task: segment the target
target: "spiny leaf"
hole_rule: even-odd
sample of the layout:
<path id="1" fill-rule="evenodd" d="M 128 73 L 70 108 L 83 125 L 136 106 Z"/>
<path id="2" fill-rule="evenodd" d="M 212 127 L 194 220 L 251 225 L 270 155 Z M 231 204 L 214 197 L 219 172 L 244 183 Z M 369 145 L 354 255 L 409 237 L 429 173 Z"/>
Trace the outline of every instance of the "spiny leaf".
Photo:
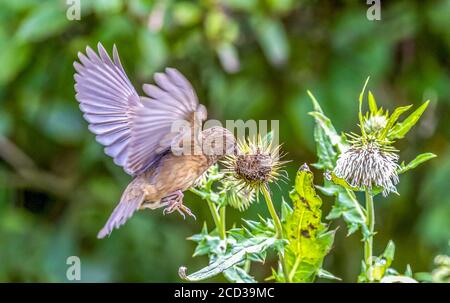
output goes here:
<path id="1" fill-rule="evenodd" d="M 179 272 L 180 277 L 185 280 L 190 281 L 198 281 L 213 277 L 219 274 L 237 264 L 245 260 L 248 254 L 254 254 L 263 252 L 275 243 L 276 238 L 269 238 L 260 237 L 245 241 L 236 247 L 231 252 L 219 257 L 213 262 L 209 265 L 200 270 L 189 275 L 186 275 L 186 267 L 180 267 Z"/>
<path id="2" fill-rule="evenodd" d="M 336 130 L 331 122 L 331 120 L 322 113 L 318 112 L 309 112 L 311 113 L 308 113 L 316 119 L 316 123 L 322 128 L 326 136 L 329 138 L 332 145 L 338 148 L 339 151 L 343 151 L 346 149 L 346 145 L 343 140 L 343 137 L 337 134 Z"/>
<path id="3" fill-rule="evenodd" d="M 314 112 L 308 113 L 315 118 L 314 137 L 316 144 L 318 158 L 318 163 L 314 164 L 314 166 L 320 169 L 332 169 L 335 165 L 337 158 L 337 151 L 341 152 L 347 148 L 344 137 L 339 135 L 338 134 L 330 120 L 323 112 L 323 111 L 314 95 L 308 90 L 307 92 L 312 102 L 314 108 Z"/>
<path id="4" fill-rule="evenodd" d="M 318 187 L 321 191 L 323 193 L 327 195 L 333 195 L 336 197 L 335 202 L 330 212 L 325 219 L 332 220 L 341 217 L 343 218 L 347 226 L 348 231 L 347 234 L 348 236 L 361 229 L 364 238 L 367 238 L 370 234 L 368 229 L 365 223 L 366 219 L 365 210 L 360 205 L 356 198 L 355 193 L 349 189 L 332 183 L 328 181 L 323 187 Z"/>
<path id="5" fill-rule="evenodd" d="M 322 202 L 319 196 L 316 194 L 313 182 L 313 175 L 308 166 L 304 164 L 297 173 L 294 189 L 291 191 L 290 196 L 294 206 L 293 213 L 286 220 L 284 224 L 287 238 L 289 242 L 285 247 L 285 264 L 288 275 L 289 282 L 313 282 L 322 266 L 324 258 L 331 248 L 334 238 L 335 231 L 326 231 L 326 227 L 321 221 L 321 208 Z"/>
<path id="6" fill-rule="evenodd" d="M 224 271 L 223 273 L 227 280 L 234 283 L 257 283 L 257 281 L 243 269 L 242 268 L 237 266 L 234 266 Z"/>
<path id="7" fill-rule="evenodd" d="M 418 108 L 412 113 L 402 122 L 397 123 L 393 128 L 389 131 L 388 136 L 389 139 L 400 139 L 404 137 L 408 132 L 417 122 L 420 118 L 423 113 L 426 109 L 430 101 L 428 100 Z"/>
<path id="8" fill-rule="evenodd" d="M 405 165 L 404 161 L 400 166 L 400 169 L 396 172 L 399 174 L 405 173 L 406 172 L 417 167 L 419 165 L 433 158 L 437 157 L 435 154 L 431 153 L 423 153 L 417 156 L 417 157 L 406 165 Z"/>

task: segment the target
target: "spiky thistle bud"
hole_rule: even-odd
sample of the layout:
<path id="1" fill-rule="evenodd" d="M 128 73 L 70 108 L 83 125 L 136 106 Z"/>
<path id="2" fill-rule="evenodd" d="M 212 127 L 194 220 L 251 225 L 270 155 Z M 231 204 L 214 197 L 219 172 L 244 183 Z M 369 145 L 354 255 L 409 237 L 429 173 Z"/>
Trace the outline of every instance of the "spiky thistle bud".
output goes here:
<path id="1" fill-rule="evenodd" d="M 239 209 L 245 209 L 255 200 L 254 196 L 258 197 L 258 193 L 262 187 L 270 183 L 275 182 L 280 178 L 284 176 L 281 168 L 287 161 L 280 161 L 280 145 L 274 146 L 271 140 L 263 139 L 259 136 L 255 139 L 249 140 L 240 140 L 237 145 L 236 153 L 232 155 L 228 155 L 223 162 L 225 167 L 227 187 L 235 189 L 230 194 L 238 193 L 231 201 L 231 205 Z"/>

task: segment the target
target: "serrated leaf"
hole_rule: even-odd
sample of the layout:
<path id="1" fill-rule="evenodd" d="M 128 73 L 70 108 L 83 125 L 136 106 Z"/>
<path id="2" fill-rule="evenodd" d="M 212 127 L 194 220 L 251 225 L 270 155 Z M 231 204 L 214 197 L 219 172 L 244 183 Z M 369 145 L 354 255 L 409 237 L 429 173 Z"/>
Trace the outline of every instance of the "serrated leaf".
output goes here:
<path id="1" fill-rule="evenodd" d="M 336 198 L 333 206 L 331 212 L 327 215 L 326 219 L 333 220 L 342 217 L 346 223 L 348 231 L 347 236 L 351 235 L 359 229 L 361 229 L 363 236 L 363 238 L 367 238 L 370 234 L 368 229 L 366 225 L 365 211 L 360 205 L 356 198 L 355 194 L 349 189 L 327 182 L 321 191 L 325 193 L 332 193 Z"/>
<path id="2" fill-rule="evenodd" d="M 329 139 L 332 145 L 338 148 L 339 151 L 343 151 L 346 149 L 346 145 L 343 141 L 343 140 L 342 136 L 338 135 L 330 119 L 323 114 L 324 113 L 316 112 L 310 112 L 309 114 L 315 118 L 317 124 L 321 127 L 324 132 L 324 133 Z"/>
<path id="3" fill-rule="evenodd" d="M 324 258 L 331 248 L 334 238 L 335 231 L 326 231 L 326 227 L 321 221 L 321 208 L 322 202 L 319 196 L 316 194 L 313 182 L 313 175 L 308 166 L 304 164 L 297 173 L 294 189 L 291 191 L 290 196 L 293 203 L 293 212 L 284 222 L 286 237 L 289 241 L 285 248 L 285 269 L 288 273 L 288 278 L 290 282 L 313 282 L 322 266 Z"/>
<path id="4" fill-rule="evenodd" d="M 423 113 L 426 109 L 430 101 L 428 100 L 418 108 L 412 113 L 403 121 L 398 123 L 389 131 L 388 136 L 389 139 L 400 139 L 404 137 L 408 132 L 417 122 L 420 118 Z"/>
<path id="5" fill-rule="evenodd" d="M 235 247 L 231 252 L 217 258 L 214 262 L 200 270 L 189 275 L 186 275 L 185 268 L 180 268 L 179 274 L 182 279 L 189 281 L 198 281 L 210 278 L 219 274 L 237 264 L 238 264 L 246 259 L 247 255 L 252 254 L 260 253 L 264 251 L 270 247 L 276 242 L 276 238 L 267 238 L 259 237 L 244 242 Z"/>
<path id="6" fill-rule="evenodd" d="M 258 282 L 243 269 L 242 268 L 237 266 L 234 266 L 222 272 L 227 280 L 234 283 L 256 283 Z"/>
<path id="7" fill-rule="evenodd" d="M 309 114 L 315 118 L 314 137 L 316 144 L 318 163 L 314 164 L 314 166 L 320 169 L 333 169 L 337 159 L 337 153 L 347 149 L 347 145 L 343 136 L 338 135 L 331 121 L 323 112 L 323 111 L 314 95 L 308 90 L 307 93 L 310 98 L 313 105 L 314 111 Z"/>
<path id="8" fill-rule="evenodd" d="M 400 169 L 396 172 L 399 174 L 405 173 L 406 172 L 417 167 L 419 165 L 433 158 L 437 157 L 435 154 L 431 153 L 424 153 L 419 155 L 413 160 L 406 165 L 405 165 L 404 161 L 400 166 Z"/>

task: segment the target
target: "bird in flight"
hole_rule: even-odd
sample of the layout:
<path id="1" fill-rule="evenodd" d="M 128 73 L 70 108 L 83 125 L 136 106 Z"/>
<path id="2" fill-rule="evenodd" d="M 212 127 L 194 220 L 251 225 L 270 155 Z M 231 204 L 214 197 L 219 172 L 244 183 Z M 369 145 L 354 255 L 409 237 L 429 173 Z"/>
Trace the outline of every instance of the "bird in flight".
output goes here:
<path id="1" fill-rule="evenodd" d="M 218 126 L 202 130 L 202 123 L 207 119 L 207 109 L 201 105 L 191 84 L 179 71 L 173 68 L 166 68 L 164 72 L 154 74 L 155 84 L 143 84 L 144 96 L 139 96 L 126 74 L 120 60 L 116 45 L 113 46 L 112 60 L 102 45 L 98 42 L 98 54 L 88 46 L 85 54 L 78 52 L 79 62 L 74 61 L 76 99 L 91 132 L 96 135 L 96 140 L 105 147 L 104 151 L 133 178 L 124 191 L 118 204 L 97 237 L 103 238 L 111 233 L 113 229 L 121 226 L 138 210 L 164 208 L 164 215 L 176 211 L 185 218 L 185 214 L 195 217 L 191 210 L 183 204 L 183 192 L 193 185 L 204 172 L 226 154 L 234 151 L 235 139 L 232 133 L 226 129 Z"/>

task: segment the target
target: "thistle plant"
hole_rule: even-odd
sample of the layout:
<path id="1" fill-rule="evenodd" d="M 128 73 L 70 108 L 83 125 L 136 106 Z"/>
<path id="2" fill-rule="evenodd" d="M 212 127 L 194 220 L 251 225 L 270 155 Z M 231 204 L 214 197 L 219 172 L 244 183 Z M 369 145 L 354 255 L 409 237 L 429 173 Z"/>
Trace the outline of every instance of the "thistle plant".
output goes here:
<path id="1" fill-rule="evenodd" d="M 213 166 L 192 191 L 206 201 L 209 206 L 215 226 L 210 232 L 205 224 L 200 233 L 189 238 L 197 243 L 194 256 L 206 255 L 209 259 L 209 265 L 188 276 L 186 267 L 180 267 L 179 273 L 181 278 L 191 281 L 203 280 L 222 273 L 230 282 L 257 282 L 250 272 L 252 262 L 264 262 L 269 249 L 275 251 L 278 257 L 278 267 L 272 270 L 272 275 L 266 279 L 281 282 L 312 282 L 318 277 L 337 278 L 322 268 L 323 260 L 330 250 L 334 239 L 334 231 L 328 231 L 327 226 L 321 222 L 321 199 L 316 195 L 313 183 L 313 175 L 306 164 L 300 168 L 295 179 L 295 186 L 289 195 L 292 201 L 292 206 L 283 200 L 281 204 L 281 211 L 277 211 L 269 185 L 288 178 L 281 168 L 288 162 L 279 159 L 283 156 L 278 145 L 274 145 L 271 134 L 264 137 L 258 136 L 253 139 L 240 141 L 235 154 L 227 157 L 223 162 L 224 169 L 220 171 L 217 165 Z M 243 219 L 243 225 L 226 230 L 225 213 L 228 206 L 244 211 L 259 199 L 259 194 L 264 197 L 270 218 L 259 217 L 257 221 Z"/>
<path id="2" fill-rule="evenodd" d="M 378 257 L 374 256 L 373 249 L 373 240 L 375 233 L 375 213 L 373 197 L 381 193 L 386 199 L 390 193 L 397 193 L 396 187 L 399 182 L 399 175 L 436 156 L 434 154 L 426 153 L 419 155 L 407 165 L 403 162 L 399 165 L 399 151 L 394 146 L 397 139 L 402 139 L 417 122 L 428 105 L 428 100 L 402 121 L 398 121 L 401 115 L 410 109 L 412 105 L 396 108 L 391 114 L 378 106 L 372 93 L 368 91 L 368 101 L 369 111 L 363 114 L 363 107 L 364 93 L 369 79 L 368 78 L 359 97 L 359 135 L 353 132 L 338 134 L 329 118 L 325 116 L 318 102 L 312 94 L 308 91 L 314 107 L 314 111 L 310 113 L 315 119 L 316 124 L 314 133 L 319 161 L 314 165 L 325 172 L 324 186 L 319 187 L 322 193 L 336 197 L 335 203 L 327 219 L 335 219 L 343 217 L 348 227 L 348 235 L 361 229 L 364 246 L 364 259 L 362 263 L 362 269 L 357 281 L 364 282 L 372 282 L 381 281 L 388 276 L 402 276 L 390 267 L 391 263 L 394 257 L 395 247 L 393 241 L 389 242 L 384 253 Z M 365 200 L 365 208 L 357 199 L 356 192 L 364 192 Z M 410 275 L 410 269 L 406 270 L 405 275 Z"/>
<path id="3" fill-rule="evenodd" d="M 269 250 L 275 251 L 278 259 L 276 268 L 272 268 L 272 275 L 265 279 L 280 282 L 313 282 L 319 277 L 330 279 L 340 279 L 323 268 L 323 261 L 332 248 L 336 231 L 322 220 L 322 200 L 315 189 L 323 194 L 335 197 L 335 202 L 330 213 L 325 217 L 328 221 L 342 217 L 347 225 L 349 235 L 359 230 L 362 236 L 363 248 L 363 258 L 358 282 L 415 282 L 410 265 L 402 274 L 391 267 L 395 254 L 395 244 L 390 240 L 381 255 L 374 254 L 373 247 L 375 232 L 375 216 L 374 197 L 378 195 L 388 199 L 392 194 L 399 194 L 397 190 L 401 175 L 436 156 L 430 153 L 421 154 L 407 164 L 399 161 L 402 152 L 394 147 L 397 140 L 402 139 L 417 122 L 430 102 L 425 102 L 400 123 L 399 119 L 411 106 L 398 107 L 391 113 L 378 106 L 372 93 L 368 92 L 368 111 L 363 112 L 363 103 L 368 78 L 359 97 L 358 132 L 345 132 L 338 134 L 331 121 L 323 112 L 316 98 L 308 91 L 315 110 L 310 113 L 315 119 L 314 137 L 317 145 L 318 161 L 312 166 L 325 172 L 323 186 L 314 186 L 314 175 L 308 164 L 303 164 L 298 170 L 293 182 L 293 189 L 288 193 L 291 203 L 284 201 L 273 201 L 271 187 L 281 180 L 289 182 L 289 178 L 283 170 L 288 161 L 280 160 L 284 156 L 280 146 L 273 144 L 271 135 L 238 141 L 235 153 L 226 157 L 222 164 L 222 171 L 217 165 L 213 166 L 191 191 L 201 197 L 208 204 L 215 227 L 209 230 L 205 224 L 201 232 L 189 238 L 197 243 L 194 256 L 206 255 L 209 260 L 208 266 L 188 275 L 186 267 L 181 267 L 179 273 L 183 279 L 191 281 L 203 280 L 221 274 L 231 282 L 257 282 L 251 273 L 252 262 L 264 262 Z M 260 196 L 264 198 L 270 217 L 266 218 L 260 215 L 258 220 L 242 219 L 242 225 L 227 229 L 226 218 L 226 207 L 234 207 L 244 213 Z M 447 259 L 440 258 L 436 277 L 448 273 Z M 364 193 L 364 203 L 359 203 L 359 192 Z"/>

